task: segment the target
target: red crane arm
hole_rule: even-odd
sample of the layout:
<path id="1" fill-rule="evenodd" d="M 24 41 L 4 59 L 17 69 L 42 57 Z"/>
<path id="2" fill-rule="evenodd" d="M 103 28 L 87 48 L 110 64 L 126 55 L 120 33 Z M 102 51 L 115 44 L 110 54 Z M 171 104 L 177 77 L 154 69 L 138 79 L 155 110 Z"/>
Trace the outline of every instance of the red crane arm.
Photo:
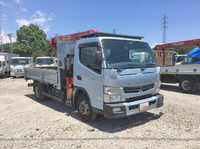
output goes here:
<path id="1" fill-rule="evenodd" d="M 164 48 L 168 48 L 181 46 L 192 45 L 199 45 L 200 43 L 200 38 L 196 39 L 189 40 L 181 41 L 169 43 L 158 45 L 155 46 L 154 50 L 163 50 Z"/>
<path id="2" fill-rule="evenodd" d="M 67 41 L 76 41 L 80 39 L 79 35 L 88 34 L 88 33 L 97 32 L 97 30 L 87 30 L 89 31 L 80 32 L 72 34 L 58 36 L 51 38 L 50 45 L 52 49 L 56 49 L 56 41 L 57 43 L 56 39 L 59 38 L 60 40 Z"/>

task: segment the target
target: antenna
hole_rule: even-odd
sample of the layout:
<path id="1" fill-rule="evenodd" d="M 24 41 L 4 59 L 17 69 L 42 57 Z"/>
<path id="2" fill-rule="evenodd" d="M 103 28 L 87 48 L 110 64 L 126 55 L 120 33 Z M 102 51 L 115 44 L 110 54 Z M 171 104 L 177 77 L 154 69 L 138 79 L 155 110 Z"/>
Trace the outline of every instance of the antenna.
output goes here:
<path id="1" fill-rule="evenodd" d="M 166 29 L 167 28 L 169 27 L 166 25 L 168 22 L 169 21 L 165 21 L 169 18 L 165 16 L 165 13 L 164 16 L 162 19 L 163 21 L 161 25 L 162 25 L 163 33 L 162 38 L 162 42 L 165 43 L 167 42 L 167 38 Z"/>

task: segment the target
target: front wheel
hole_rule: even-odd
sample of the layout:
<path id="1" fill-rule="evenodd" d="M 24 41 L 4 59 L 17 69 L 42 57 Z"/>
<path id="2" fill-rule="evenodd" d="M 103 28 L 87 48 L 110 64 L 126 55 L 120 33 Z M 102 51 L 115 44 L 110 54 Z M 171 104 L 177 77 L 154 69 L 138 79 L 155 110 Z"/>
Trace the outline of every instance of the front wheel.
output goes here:
<path id="1" fill-rule="evenodd" d="M 88 98 L 85 93 L 82 93 L 78 96 L 77 107 L 79 115 L 82 120 L 82 121 L 87 122 L 93 122 L 97 117 L 97 113 L 93 112 L 93 111 Z"/>
<path id="2" fill-rule="evenodd" d="M 181 92 L 189 93 L 193 93 L 197 90 L 195 80 L 193 78 L 189 77 L 185 77 L 181 79 L 179 83 L 179 88 L 183 91 Z"/>

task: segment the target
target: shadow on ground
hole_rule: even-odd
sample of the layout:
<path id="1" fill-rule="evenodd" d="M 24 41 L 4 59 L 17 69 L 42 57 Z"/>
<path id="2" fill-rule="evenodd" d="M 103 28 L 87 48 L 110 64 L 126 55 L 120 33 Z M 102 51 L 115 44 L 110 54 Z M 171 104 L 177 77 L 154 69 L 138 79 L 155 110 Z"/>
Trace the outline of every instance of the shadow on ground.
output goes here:
<path id="1" fill-rule="evenodd" d="M 103 117 L 103 115 L 98 115 L 98 116 L 97 120 L 91 123 L 86 123 L 89 125 L 94 128 L 94 129 L 88 130 L 89 131 L 95 131 L 95 127 L 97 129 L 104 132 L 113 133 L 119 132 L 130 128 L 140 126 L 149 122 L 153 120 L 156 120 L 160 118 L 163 114 L 164 113 L 159 113 L 158 115 L 150 112 L 145 112 L 119 119 L 108 119 Z M 80 118 L 77 111 L 74 111 L 73 107 L 66 106 L 64 103 L 61 103 L 54 100 L 49 99 L 42 102 L 38 102 L 41 104 L 51 108 L 59 112 L 66 113 L 66 116 L 70 116 L 78 120 L 83 123 Z M 29 94 L 25 96 L 37 102 L 35 98 L 34 94 Z"/>
<path id="2" fill-rule="evenodd" d="M 180 86 L 172 85 L 168 84 L 170 85 L 167 84 L 162 84 L 160 88 L 161 90 L 165 90 L 169 91 L 174 92 L 182 93 L 179 87 Z M 194 93 L 192 94 L 196 95 L 200 95 L 200 91 L 198 88 L 197 91 Z M 182 94 L 187 94 L 185 93 L 184 93 Z"/>

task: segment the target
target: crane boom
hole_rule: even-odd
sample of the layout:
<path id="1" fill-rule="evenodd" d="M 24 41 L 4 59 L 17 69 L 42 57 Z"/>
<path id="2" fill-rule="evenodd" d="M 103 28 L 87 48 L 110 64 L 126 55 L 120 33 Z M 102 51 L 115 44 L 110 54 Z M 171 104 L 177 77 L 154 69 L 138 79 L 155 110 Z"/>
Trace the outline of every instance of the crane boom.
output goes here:
<path id="1" fill-rule="evenodd" d="M 87 31 L 75 33 L 73 34 L 64 35 L 58 36 L 51 38 L 50 45 L 52 49 L 56 49 L 56 41 L 57 43 L 56 39 L 58 38 L 63 41 L 76 41 L 80 39 L 80 36 L 79 35 L 87 34 L 90 33 L 97 32 L 97 30 L 87 30 Z"/>
<path id="2" fill-rule="evenodd" d="M 200 43 L 200 38 L 196 39 L 189 40 L 181 41 L 169 43 L 158 45 L 155 46 L 154 50 L 162 50 L 166 48 L 178 47 L 179 46 L 194 45 L 199 45 Z"/>

